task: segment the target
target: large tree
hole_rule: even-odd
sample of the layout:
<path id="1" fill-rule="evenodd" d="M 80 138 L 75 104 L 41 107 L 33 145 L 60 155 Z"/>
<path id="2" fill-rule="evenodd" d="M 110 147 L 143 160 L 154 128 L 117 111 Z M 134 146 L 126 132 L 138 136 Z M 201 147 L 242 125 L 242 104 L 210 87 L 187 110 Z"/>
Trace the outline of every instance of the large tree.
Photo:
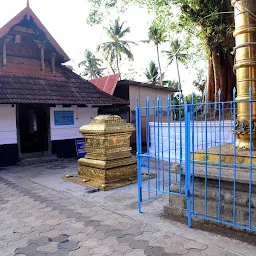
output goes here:
<path id="1" fill-rule="evenodd" d="M 233 36 L 234 18 L 233 10 L 230 0 L 209 0 L 203 1 L 199 0 L 195 1 L 190 0 L 188 1 L 179 0 L 180 7 L 182 11 L 183 19 L 185 19 L 192 24 L 199 26 L 201 30 L 200 31 L 202 38 L 208 50 L 208 66 L 207 87 L 208 101 L 218 101 L 218 90 L 220 89 L 222 93 L 222 100 L 225 101 L 232 100 L 233 94 L 232 96 L 233 87 L 235 87 L 235 76 L 233 70 L 234 59 L 231 53 L 235 44 Z"/>
<path id="2" fill-rule="evenodd" d="M 103 61 L 95 56 L 91 51 L 86 49 L 84 53 L 84 60 L 79 63 L 78 65 L 79 67 L 83 67 L 84 71 L 83 69 L 82 75 L 87 76 L 89 76 L 90 79 L 94 78 L 101 77 L 104 70 L 101 66 L 103 62 Z"/>
<path id="3" fill-rule="evenodd" d="M 179 41 L 178 39 L 171 41 L 170 50 L 168 51 L 162 51 L 167 55 L 168 61 L 168 66 L 169 64 L 170 66 L 175 59 L 177 70 L 179 82 L 179 89 L 181 92 L 182 88 L 180 74 L 179 66 L 179 62 L 183 64 L 185 63 L 187 58 L 188 54 L 182 52 L 182 46 Z"/>
<path id="4" fill-rule="evenodd" d="M 232 100 L 232 95 L 233 87 L 235 87 L 235 76 L 233 72 L 233 56 L 231 55 L 234 45 L 234 39 L 232 34 L 234 26 L 234 19 L 233 8 L 229 0 L 161 0 L 157 1 L 149 0 L 122 0 L 120 1 L 136 3 L 147 8 L 149 12 L 153 13 L 157 18 L 159 24 L 165 24 L 170 32 L 179 33 L 182 31 L 182 38 L 185 30 L 188 34 L 192 48 L 196 48 L 193 39 L 200 38 L 201 40 L 194 56 L 204 48 L 208 61 L 208 70 L 207 83 L 208 99 L 211 101 L 218 101 L 218 90 L 221 89 L 222 93 L 222 100 Z M 110 5 L 108 0 L 89 0 L 93 3 L 94 7 L 105 6 L 107 8 L 111 8 L 118 5 L 118 0 L 113 0 Z"/>
<path id="5" fill-rule="evenodd" d="M 115 61 L 117 69 L 117 70 L 121 78 L 120 66 L 120 62 L 122 59 L 122 55 L 126 56 L 129 60 L 133 60 L 134 58 L 130 48 L 131 43 L 132 44 L 136 45 L 136 43 L 131 41 L 125 40 L 124 39 L 125 36 L 129 33 L 130 33 L 130 27 L 128 27 L 124 28 L 124 26 L 125 22 L 120 22 L 120 18 L 116 18 L 118 19 L 115 19 L 114 23 L 109 25 L 108 27 L 104 27 L 108 37 L 109 37 L 110 41 L 100 44 L 97 48 L 98 52 L 101 48 L 102 50 L 106 60 L 110 63 L 110 66 L 113 71 L 113 64 Z"/>

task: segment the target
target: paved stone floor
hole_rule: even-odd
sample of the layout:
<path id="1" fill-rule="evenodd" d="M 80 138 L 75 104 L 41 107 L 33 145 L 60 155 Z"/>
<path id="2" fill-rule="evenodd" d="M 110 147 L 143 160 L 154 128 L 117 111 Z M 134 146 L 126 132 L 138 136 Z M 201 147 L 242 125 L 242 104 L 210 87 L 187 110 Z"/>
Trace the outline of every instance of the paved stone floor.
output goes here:
<path id="1" fill-rule="evenodd" d="M 212 256 L 219 255 L 224 256 L 247 255 L 245 256 L 256 255 L 256 248 L 245 243 L 194 229 L 189 229 L 184 225 L 162 219 L 160 215 L 164 204 L 169 198 L 165 197 L 143 204 L 144 214 L 138 214 L 136 210 L 136 184 L 113 191 L 90 193 L 90 189 L 61 180 L 61 175 L 76 172 L 76 163 L 73 159 L 60 162 L 24 167 L 17 166 L 6 168 L 0 171 L 0 256 L 9 256 L 13 255 L 22 256 L 62 256 L 111 255 L 115 256 L 119 255 L 132 256 L 141 255 L 156 256 L 160 255 L 165 256 L 169 255 Z"/>

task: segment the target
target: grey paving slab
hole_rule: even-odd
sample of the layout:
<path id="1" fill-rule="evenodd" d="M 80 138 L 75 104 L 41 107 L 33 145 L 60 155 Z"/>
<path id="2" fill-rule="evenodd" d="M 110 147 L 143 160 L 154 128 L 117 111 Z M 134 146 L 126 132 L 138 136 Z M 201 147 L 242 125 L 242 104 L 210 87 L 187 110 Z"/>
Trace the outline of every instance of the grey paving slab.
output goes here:
<path id="1" fill-rule="evenodd" d="M 143 250 L 149 246 L 149 242 L 145 240 L 135 240 L 131 242 L 129 246 L 133 249 L 143 249 Z"/>
<path id="2" fill-rule="evenodd" d="M 134 235 L 126 234 L 124 235 L 122 235 L 117 238 L 117 242 L 120 243 L 129 243 L 129 244 L 135 240 L 135 236 Z"/>
<path id="3" fill-rule="evenodd" d="M 55 242 L 61 243 L 66 242 L 70 239 L 68 239 L 69 237 L 69 235 L 65 234 L 59 234 L 61 235 L 51 238 L 52 241 Z"/>
<path id="4" fill-rule="evenodd" d="M 20 248 L 19 247 L 16 251 L 15 249 L 15 253 L 28 254 L 36 253 L 37 251 L 37 249 L 38 245 L 36 244 L 30 244 L 24 247 Z"/>
<path id="5" fill-rule="evenodd" d="M 77 241 L 65 241 L 58 244 L 58 249 L 66 249 L 70 251 L 72 251 L 76 250 L 80 248 L 80 246 L 79 246 Z"/>
<path id="6" fill-rule="evenodd" d="M 120 229 L 112 229 L 114 230 L 109 230 L 105 231 L 105 235 L 107 236 L 118 237 L 124 233 L 124 231 Z"/>
<path id="7" fill-rule="evenodd" d="M 40 237 L 36 239 L 31 239 L 27 242 L 30 244 L 40 245 L 44 245 L 49 243 L 52 242 L 52 239 L 48 237 Z"/>
<path id="8" fill-rule="evenodd" d="M 150 247 L 150 246 L 146 248 L 145 249 L 144 251 L 145 255 L 150 256 L 161 256 L 166 253 L 166 252 L 163 247 L 157 247 L 159 246 L 154 247 Z"/>
<path id="9" fill-rule="evenodd" d="M 47 256 L 68 256 L 68 254 L 69 250 L 64 249 L 60 249 L 62 250 L 59 250 L 55 252 L 52 252 L 45 255 Z"/>
<path id="10" fill-rule="evenodd" d="M 58 247 L 57 247 L 59 243 L 57 242 L 51 242 L 45 245 L 38 246 L 37 250 L 40 252 L 48 254 L 46 253 L 50 253 L 53 252 L 58 251 Z"/>

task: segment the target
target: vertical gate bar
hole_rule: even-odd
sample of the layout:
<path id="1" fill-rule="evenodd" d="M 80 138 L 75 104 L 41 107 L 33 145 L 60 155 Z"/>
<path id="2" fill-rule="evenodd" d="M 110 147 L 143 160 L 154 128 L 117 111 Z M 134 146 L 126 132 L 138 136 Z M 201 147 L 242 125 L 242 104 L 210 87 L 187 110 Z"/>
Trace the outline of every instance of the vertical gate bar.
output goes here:
<path id="1" fill-rule="evenodd" d="M 157 129 L 157 133 L 158 149 L 157 162 L 158 160 L 157 173 L 157 190 L 159 190 L 160 180 L 160 129 L 159 125 L 160 127 L 160 122 L 159 118 L 160 114 L 160 100 L 158 96 L 157 98 L 157 114 L 158 112 L 157 117 L 158 122 L 157 124 L 158 128 Z"/>
<path id="2" fill-rule="evenodd" d="M 171 107 L 170 94 L 168 95 L 167 104 L 167 117 L 168 121 L 167 119 L 168 127 L 168 193 L 170 192 L 171 180 L 171 172 L 170 167 L 171 169 L 170 158 L 171 153 L 170 142 L 170 124 L 171 120 L 170 122 L 171 116 Z"/>
<path id="3" fill-rule="evenodd" d="M 154 158 L 155 156 L 154 161 L 155 183 L 156 183 L 155 185 L 156 187 L 155 192 L 156 196 L 158 195 L 157 186 L 157 169 L 156 165 L 157 157 L 156 159 L 157 153 L 156 154 L 157 150 L 156 145 L 157 140 L 156 135 L 156 126 L 155 128 L 156 122 L 156 111 L 157 111 L 154 99 L 152 103 L 153 105 L 153 112 L 154 128 L 154 153 L 155 151 Z"/>
<path id="4" fill-rule="evenodd" d="M 198 105 L 200 104 L 196 103 L 195 102 L 196 106 L 196 125 L 197 129 L 196 127 L 197 133 L 197 145 L 196 143 L 197 147 L 197 151 L 199 149 L 198 144 L 199 146 L 199 142 L 198 135 L 199 130 L 198 127 L 199 129 L 198 120 Z"/>
<path id="5" fill-rule="evenodd" d="M 236 225 L 236 104 L 235 100 L 236 94 L 236 88 L 234 88 L 233 91 L 233 111 L 234 119 L 233 117 L 234 122 L 233 127 L 234 131 L 233 136 L 234 154 L 234 179 L 233 196 L 233 224 Z"/>
<path id="6" fill-rule="evenodd" d="M 195 166 L 194 157 L 195 153 L 194 138 L 194 133 L 195 129 L 194 127 L 195 123 L 194 118 L 194 92 L 192 95 L 192 107 L 191 111 L 192 121 L 192 142 L 191 140 L 192 144 L 192 162 L 193 160 L 192 165 L 192 214 L 194 214 L 194 176 Z M 191 126 L 191 122 L 189 122 L 189 130 Z M 197 106 L 196 108 L 196 117 L 197 115 Z"/>
<path id="7" fill-rule="evenodd" d="M 182 93 L 180 93 L 179 102 L 179 117 L 180 131 L 179 129 L 180 135 L 180 146 L 179 144 L 180 150 L 180 177 L 179 175 L 180 180 L 180 184 L 179 193 L 182 193 L 182 181 L 183 183 L 182 178 L 182 123 L 181 121 L 182 117 L 181 113 L 182 115 L 182 108 L 181 103 L 182 97 Z"/>
<path id="8" fill-rule="evenodd" d="M 221 92 L 220 88 L 218 92 L 219 104 L 219 122 L 219 143 L 218 152 L 219 156 L 218 173 L 219 179 L 218 184 L 219 188 L 218 186 L 218 221 L 220 221 L 221 217 Z"/>
<path id="9" fill-rule="evenodd" d="M 249 229 L 253 228 L 252 227 L 252 149 L 253 145 L 252 136 L 252 127 L 253 123 L 252 114 L 252 88 L 251 85 L 249 89 L 250 99 L 250 167 L 249 171 L 250 170 L 249 193 Z"/>
<path id="10" fill-rule="evenodd" d="M 148 173 L 147 171 L 148 177 L 147 177 L 148 179 L 148 198 L 150 198 L 150 167 L 149 146 L 150 141 L 149 140 L 149 121 L 150 113 L 149 102 L 149 98 L 148 96 L 145 100 L 146 110 L 146 137 L 147 153 L 148 166 L 147 164 Z"/>
<path id="11" fill-rule="evenodd" d="M 188 227 L 191 228 L 191 211 L 190 192 L 190 105 L 186 104 L 185 107 L 185 188 L 187 200 L 187 213 L 188 223 Z"/>
<path id="12" fill-rule="evenodd" d="M 141 175 L 142 177 L 141 162 L 141 144 L 140 146 L 141 140 L 141 123 L 140 125 L 141 119 L 141 112 L 140 114 L 141 109 L 139 107 L 138 99 L 136 99 L 136 135 L 137 153 L 137 164 L 138 172 L 137 170 L 138 178 L 138 212 L 141 213 L 142 192 Z"/>
<path id="13" fill-rule="evenodd" d="M 215 133 L 215 145 L 216 147 L 217 139 L 217 131 L 216 118 L 217 104 L 218 103 L 214 102 L 214 119 Z"/>
<path id="14" fill-rule="evenodd" d="M 164 140 L 163 136 L 164 138 L 163 127 L 163 111 L 162 98 L 160 98 L 161 112 L 160 120 L 161 126 L 161 138 L 162 150 L 161 154 L 162 160 L 161 158 L 162 164 L 162 188 L 163 192 L 165 191 L 164 180 L 165 180 L 164 177 L 165 170 L 164 169 L 164 163 L 165 165 L 164 160 Z"/>
<path id="15" fill-rule="evenodd" d="M 210 103 L 208 103 L 209 107 L 208 110 L 209 108 L 210 116 L 209 114 L 210 118 L 210 127 L 211 141 L 210 139 L 211 143 L 210 142 L 212 148 L 212 104 Z"/>
<path id="16" fill-rule="evenodd" d="M 230 104 L 229 109 L 230 107 L 230 125 L 232 128 L 232 123 L 233 109 L 233 103 L 231 99 L 229 106 Z M 232 142 L 233 142 L 233 141 L 232 140 Z"/>
<path id="17" fill-rule="evenodd" d="M 225 142 L 224 129 L 225 121 L 224 123 L 225 117 L 225 112 L 224 114 L 225 106 L 223 101 L 222 104 L 222 120 L 223 118 L 222 123 L 222 135 L 223 133 L 222 138 L 224 144 Z"/>
<path id="18" fill-rule="evenodd" d="M 175 164 L 177 161 L 177 143 L 176 128 L 176 113 L 177 107 L 175 103 L 173 109 L 174 113 L 174 143 L 175 159 Z M 177 181 L 177 176 L 176 178 L 176 183 Z"/>
<path id="19" fill-rule="evenodd" d="M 200 107 L 201 105 L 200 110 L 201 120 L 200 125 L 201 123 L 200 127 L 201 125 L 201 132 L 203 135 L 203 129 L 204 131 L 203 126 L 203 104 L 201 101 Z M 202 149 L 203 151 L 204 140 L 204 136 L 199 136 L 201 137 L 201 141 Z"/>
<path id="20" fill-rule="evenodd" d="M 205 217 L 207 217 L 208 213 L 208 148 L 207 141 L 208 143 L 208 138 L 207 115 L 207 101 L 206 101 L 204 110 L 205 114 L 205 202 Z M 206 92 L 205 94 L 205 98 L 207 98 Z"/>

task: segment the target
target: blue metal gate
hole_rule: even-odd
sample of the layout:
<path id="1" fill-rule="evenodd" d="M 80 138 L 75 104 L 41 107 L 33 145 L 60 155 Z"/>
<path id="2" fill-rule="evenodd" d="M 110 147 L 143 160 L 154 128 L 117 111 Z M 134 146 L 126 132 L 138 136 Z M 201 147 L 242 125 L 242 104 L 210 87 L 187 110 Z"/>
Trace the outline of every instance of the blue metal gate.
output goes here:
<path id="1" fill-rule="evenodd" d="M 151 103 L 149 97 L 145 101 L 145 106 L 139 107 L 137 101 L 136 116 L 136 133 L 138 169 L 138 210 L 141 214 L 141 202 L 149 200 L 165 194 L 175 194 L 190 199 L 189 194 L 189 172 L 184 177 L 182 166 L 185 162 L 185 154 L 189 154 L 185 150 L 185 143 L 189 149 L 189 142 L 184 135 L 185 126 L 184 122 L 185 106 L 182 102 L 181 96 L 174 104 L 169 96 L 167 100 L 163 105 L 162 101 L 159 97 L 155 103 L 154 99 Z M 190 207 L 190 202 L 188 199 L 188 207 Z"/>
<path id="2" fill-rule="evenodd" d="M 241 155 L 236 147 L 237 119 L 237 101 L 221 102 L 221 94 L 219 90 L 219 101 L 212 103 L 196 103 L 192 97 L 192 104 L 184 104 L 181 94 L 174 100 L 169 97 L 164 104 L 159 97 L 156 102 L 147 98 L 144 106 L 139 106 L 137 101 L 136 117 L 137 156 L 138 162 L 138 210 L 141 214 L 142 202 L 155 198 L 165 194 L 187 197 L 187 209 L 188 226 L 191 227 L 191 218 L 197 218 L 228 225 L 256 232 L 256 218 L 254 209 L 256 205 L 255 192 L 256 177 L 254 176 L 256 167 L 256 156 L 251 149 Z M 253 134 L 255 127 L 252 112 L 253 99 L 246 102 L 250 105 L 250 141 L 252 144 Z M 227 216 L 225 207 L 229 207 L 230 216 Z M 226 192 L 228 186 L 230 193 Z M 201 191 L 200 197 L 197 190 Z M 234 100 L 236 92 L 234 89 Z"/>

